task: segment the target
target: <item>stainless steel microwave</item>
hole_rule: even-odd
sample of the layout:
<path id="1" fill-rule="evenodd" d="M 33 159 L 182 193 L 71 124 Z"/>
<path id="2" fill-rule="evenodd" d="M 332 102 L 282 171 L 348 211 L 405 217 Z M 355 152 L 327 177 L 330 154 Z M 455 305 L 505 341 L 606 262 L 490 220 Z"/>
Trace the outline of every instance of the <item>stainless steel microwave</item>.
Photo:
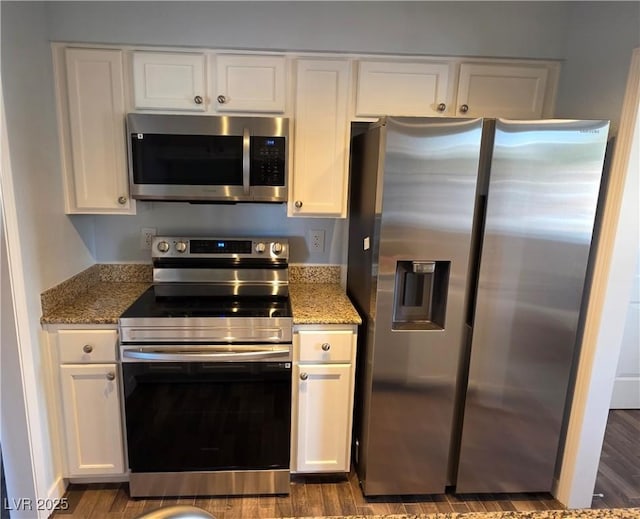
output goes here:
<path id="1" fill-rule="evenodd" d="M 130 188 L 131 197 L 135 199 L 202 202 L 287 202 L 288 185 L 288 119 L 275 117 L 246 117 L 146 114 L 127 114 L 126 126 L 127 130 Z"/>

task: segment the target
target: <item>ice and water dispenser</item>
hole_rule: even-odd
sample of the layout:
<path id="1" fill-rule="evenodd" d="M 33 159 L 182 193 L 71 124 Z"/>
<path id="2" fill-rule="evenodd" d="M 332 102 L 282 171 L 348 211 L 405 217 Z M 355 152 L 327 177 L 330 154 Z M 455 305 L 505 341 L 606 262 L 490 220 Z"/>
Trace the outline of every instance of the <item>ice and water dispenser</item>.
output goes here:
<path id="1" fill-rule="evenodd" d="M 397 330 L 443 330 L 445 325 L 445 315 L 450 266 L 451 261 L 419 261 L 397 261 L 395 280 L 395 296 L 392 329 Z"/>

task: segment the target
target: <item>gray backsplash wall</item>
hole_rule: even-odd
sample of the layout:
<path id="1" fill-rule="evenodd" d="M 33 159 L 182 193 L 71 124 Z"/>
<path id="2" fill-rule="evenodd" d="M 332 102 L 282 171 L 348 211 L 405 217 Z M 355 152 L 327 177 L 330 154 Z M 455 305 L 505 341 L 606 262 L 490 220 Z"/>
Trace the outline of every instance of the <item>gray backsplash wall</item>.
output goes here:
<path id="1" fill-rule="evenodd" d="M 156 228 L 158 235 L 231 236 L 268 236 L 289 237 L 292 263 L 318 263 L 341 264 L 346 263 L 347 222 L 343 219 L 321 218 L 286 218 L 286 204 L 257 204 L 213 205 L 161 202 L 138 202 L 136 216 L 95 216 L 95 231 L 96 235 L 95 254 L 97 263 L 150 261 L 150 252 L 140 248 L 140 230 L 147 227 Z M 325 230 L 325 249 L 323 253 L 310 254 L 307 244 L 308 230 Z"/>

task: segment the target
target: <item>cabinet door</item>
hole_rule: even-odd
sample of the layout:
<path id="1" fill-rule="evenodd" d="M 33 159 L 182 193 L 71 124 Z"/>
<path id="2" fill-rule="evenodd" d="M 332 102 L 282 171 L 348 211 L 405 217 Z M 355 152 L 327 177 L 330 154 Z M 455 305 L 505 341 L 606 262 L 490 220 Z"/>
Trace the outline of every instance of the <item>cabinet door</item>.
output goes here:
<path id="1" fill-rule="evenodd" d="M 350 456 L 352 397 L 352 366 L 348 364 L 303 364 L 294 366 L 293 374 L 295 391 L 294 400 L 297 407 L 297 436 L 294 442 L 296 449 L 294 456 L 294 470 L 298 472 L 349 472 Z"/>
<path id="2" fill-rule="evenodd" d="M 82 365 L 71 364 L 60 366 L 61 378 L 62 398 L 68 466 L 67 471 L 68 476 L 119 474 L 124 472 L 122 430 L 120 408 L 118 373 L 116 364 L 90 364 Z"/>
<path id="3" fill-rule="evenodd" d="M 542 117 L 547 86 L 548 70 L 545 66 L 500 64 L 463 64 L 460 68 L 456 115 L 471 117 L 496 117 L 522 119 L 536 119 Z"/>
<path id="4" fill-rule="evenodd" d="M 183 110 L 190 111 L 206 111 L 205 55 L 197 53 L 133 52 L 133 71 L 134 103 L 136 109 Z"/>
<path id="5" fill-rule="evenodd" d="M 434 116 L 448 113 L 449 100 L 451 96 L 449 90 L 449 63 L 366 61 L 360 61 L 358 68 L 356 109 L 356 116 L 380 116 L 384 115 L 405 116 Z"/>
<path id="6" fill-rule="evenodd" d="M 132 208 L 128 195 L 128 178 L 126 157 L 124 120 L 126 112 L 125 105 L 122 52 L 120 50 L 69 48 L 65 52 L 66 74 L 66 110 L 62 107 L 59 112 L 64 119 L 68 116 L 70 143 L 70 164 L 65 164 L 65 173 L 67 177 L 67 213 L 130 213 Z"/>
<path id="7" fill-rule="evenodd" d="M 348 165 L 349 125 L 348 115 L 350 75 L 350 62 L 346 60 L 299 60 L 297 64 L 297 80 L 295 113 L 294 168 L 292 177 L 292 192 L 289 211 L 290 215 L 346 217 Z"/>
<path id="8" fill-rule="evenodd" d="M 222 54 L 216 57 L 216 79 L 217 87 L 215 93 L 218 112 L 234 111 L 243 112 L 264 112 L 281 113 L 285 111 L 285 58 L 281 56 L 258 56 L 226 55 Z"/>

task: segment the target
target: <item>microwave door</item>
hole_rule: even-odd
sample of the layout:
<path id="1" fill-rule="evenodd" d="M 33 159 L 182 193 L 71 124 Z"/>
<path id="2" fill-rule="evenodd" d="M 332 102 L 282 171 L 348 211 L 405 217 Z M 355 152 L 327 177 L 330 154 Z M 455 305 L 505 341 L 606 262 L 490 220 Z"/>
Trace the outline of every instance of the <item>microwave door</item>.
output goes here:
<path id="1" fill-rule="evenodd" d="M 221 136 L 205 135 L 133 134 L 131 138 L 132 184 L 132 196 L 142 199 L 159 200 L 239 200 L 248 196 L 250 159 L 248 136 L 225 135 Z"/>

